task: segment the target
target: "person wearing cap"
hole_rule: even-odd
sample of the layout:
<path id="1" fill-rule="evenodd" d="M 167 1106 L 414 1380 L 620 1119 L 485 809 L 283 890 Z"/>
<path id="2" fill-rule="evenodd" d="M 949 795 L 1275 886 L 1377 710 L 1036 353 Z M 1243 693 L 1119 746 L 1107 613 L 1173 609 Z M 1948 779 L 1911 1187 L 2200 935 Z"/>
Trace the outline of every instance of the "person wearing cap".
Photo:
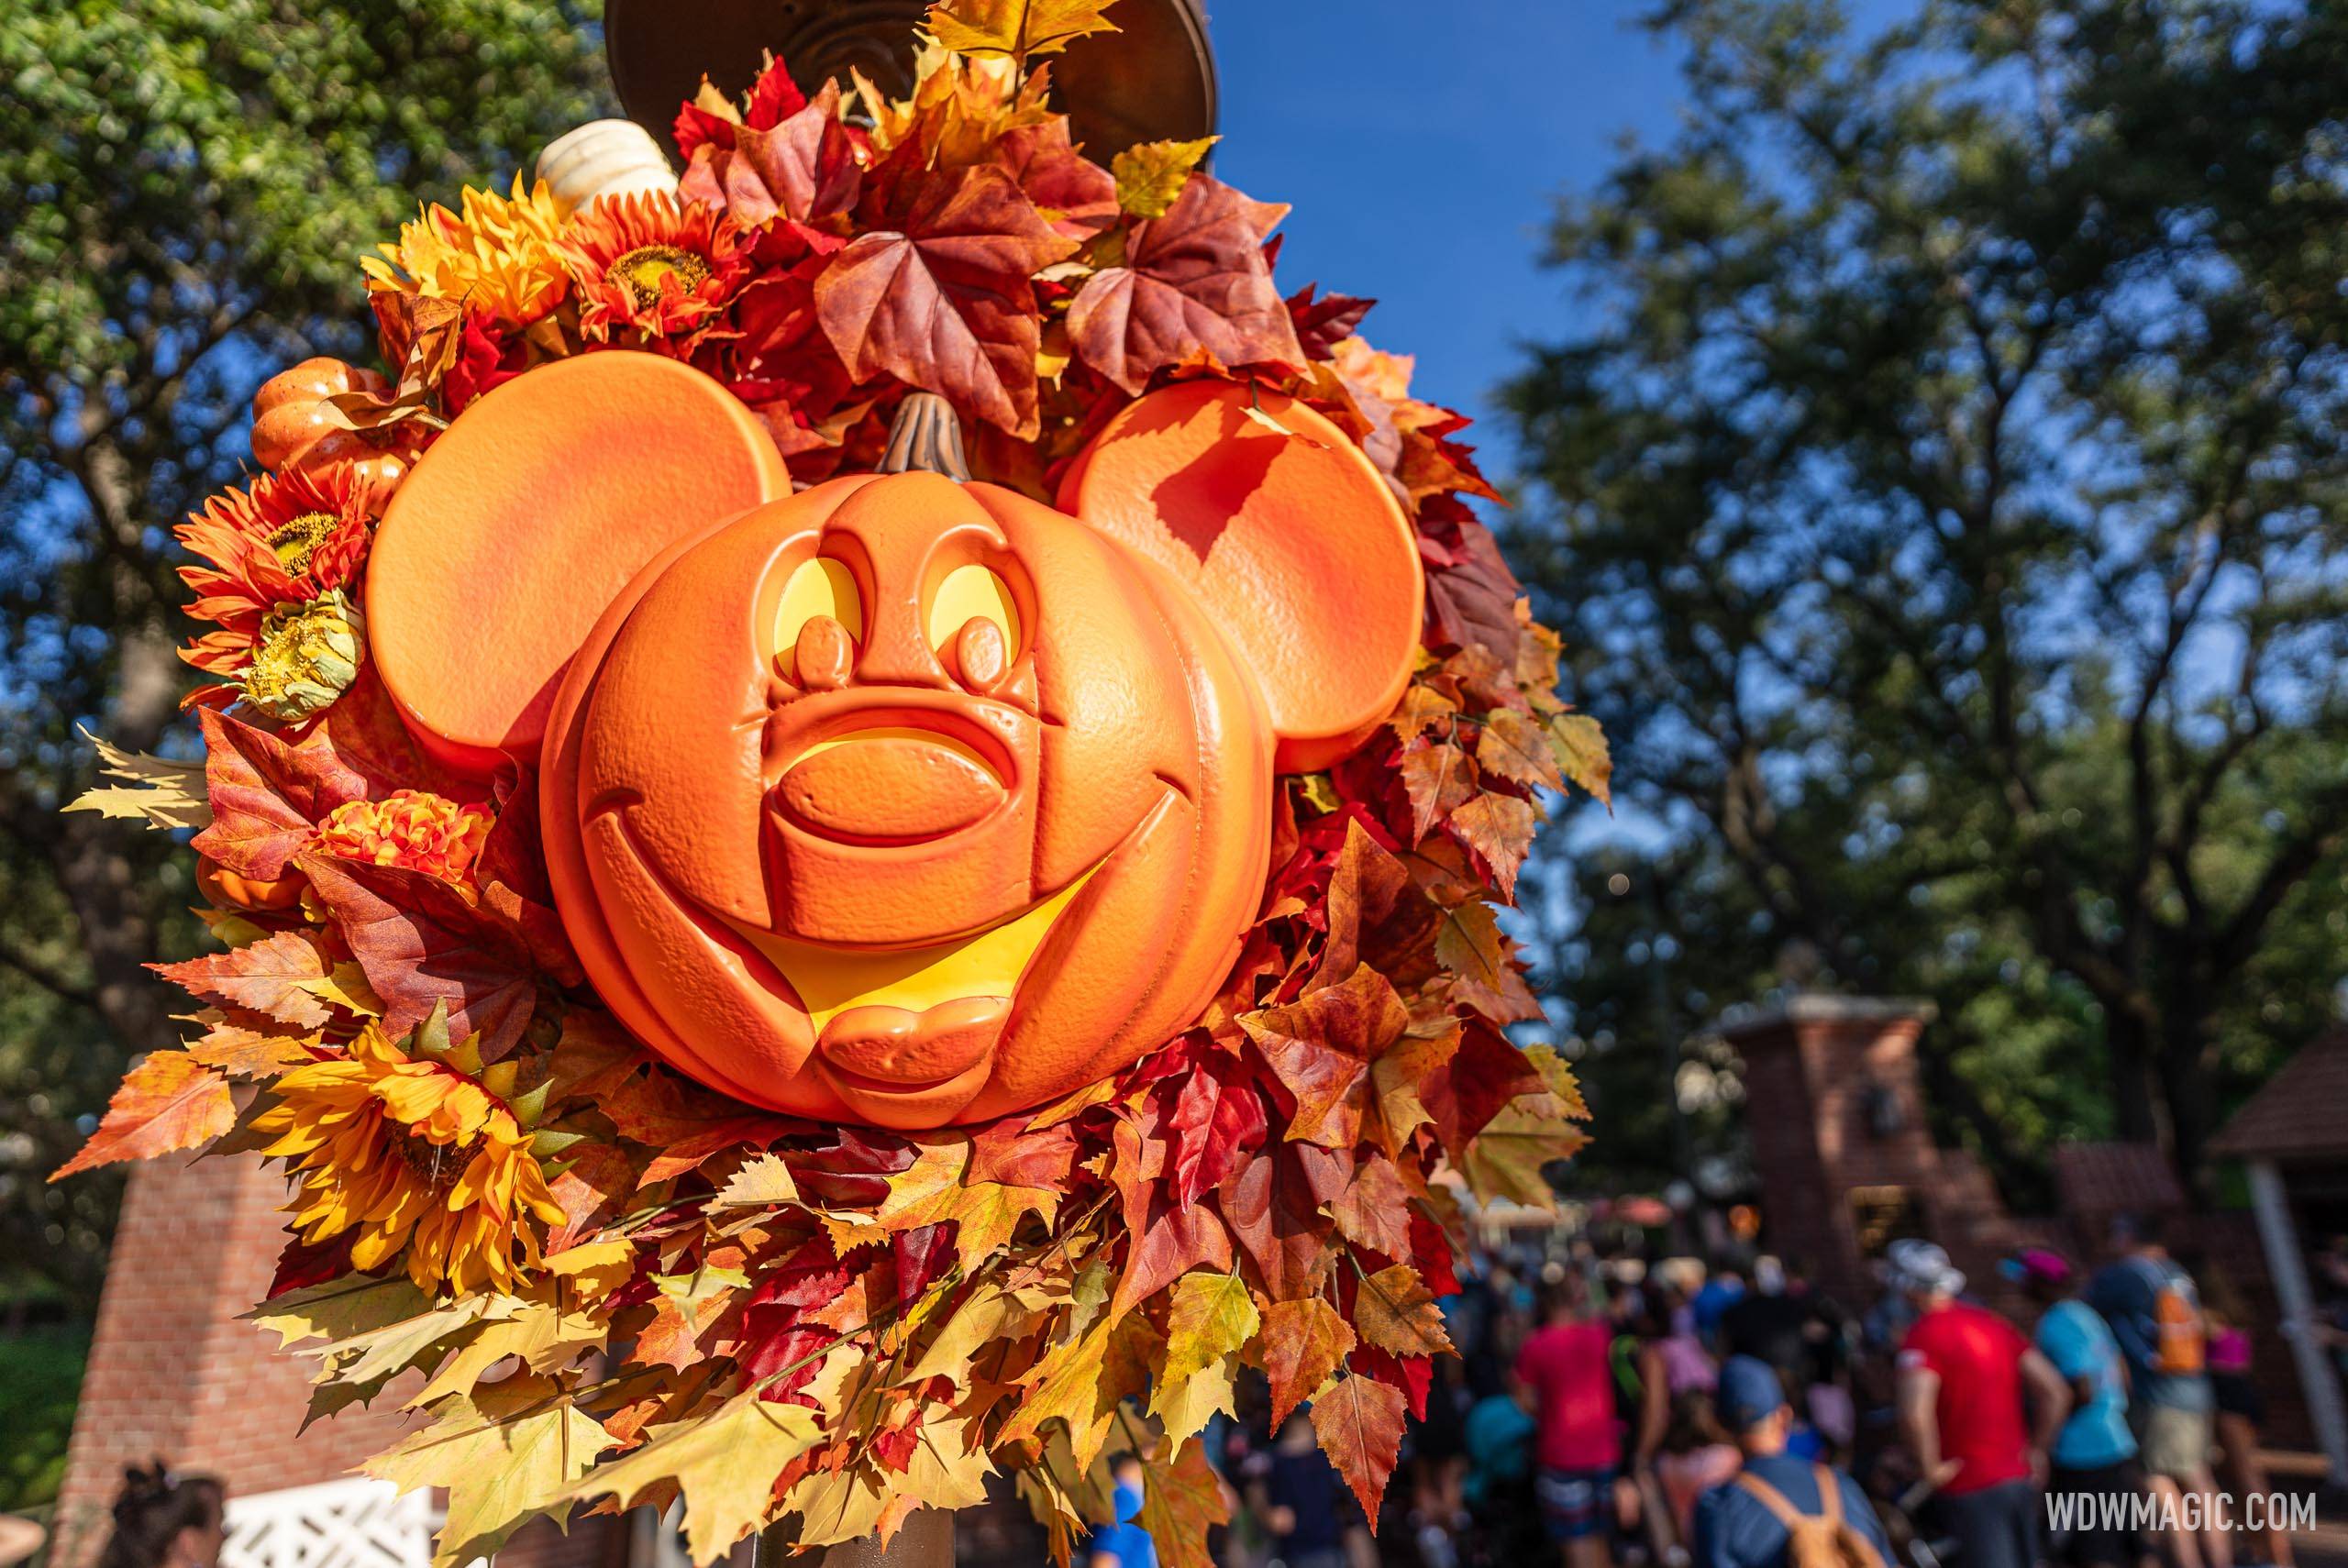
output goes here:
<path id="1" fill-rule="evenodd" d="M 1939 1518 L 1959 1543 L 1965 1568 L 2033 1568 L 2040 1557 L 2040 1485 L 2047 1474 L 2047 1452 L 2070 1412 L 2071 1392 L 2055 1367 L 2004 1318 L 1957 1297 L 1966 1281 L 1940 1246 L 1918 1239 L 1894 1242 L 1888 1254 L 1889 1274 L 1919 1314 L 1903 1340 L 1897 1365 L 1897 1404 L 1902 1433 L 1917 1460 L 1919 1472 L 1936 1491 Z"/>
<path id="2" fill-rule="evenodd" d="M 2049 1493 L 2090 1498 L 2139 1496 L 2144 1485 L 2128 1418 L 2128 1383 L 2119 1346 L 2102 1318 L 2076 1297 L 2077 1275 L 2065 1256 L 2049 1249 L 2029 1248 L 2001 1262 L 1999 1272 L 2022 1288 L 2041 1311 L 2033 1333 L 2034 1345 L 2069 1383 L 2073 1408 L 2050 1450 Z M 2057 1556 L 2082 1568 L 2126 1568 L 2142 1555 L 2136 1533 L 2099 1503 L 2088 1502 L 2062 1545 Z"/>
<path id="3" fill-rule="evenodd" d="M 1771 1498 L 1796 1512 L 1820 1518 L 1836 1512 L 1872 1547 L 1882 1564 L 1895 1562 L 1884 1528 L 1859 1485 L 1844 1472 L 1793 1456 L 1786 1447 L 1794 1419 L 1778 1372 L 1759 1359 L 1733 1355 L 1722 1368 L 1714 1398 L 1714 1411 L 1743 1455 L 1743 1474 L 1707 1491 L 1697 1503 L 1693 1529 L 1694 1568 L 1788 1568 L 1791 1531 Z"/>

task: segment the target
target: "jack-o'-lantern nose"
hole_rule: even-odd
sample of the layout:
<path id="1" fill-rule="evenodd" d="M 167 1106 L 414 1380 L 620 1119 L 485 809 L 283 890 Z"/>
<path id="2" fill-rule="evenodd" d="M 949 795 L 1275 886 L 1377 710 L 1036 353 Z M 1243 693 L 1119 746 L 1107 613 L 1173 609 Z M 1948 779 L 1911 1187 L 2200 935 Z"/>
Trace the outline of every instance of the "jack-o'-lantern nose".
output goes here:
<path id="1" fill-rule="evenodd" d="M 847 684 L 854 661 L 854 643 L 844 624 L 831 616 L 820 614 L 810 617 L 801 629 L 794 654 L 794 671 L 799 686 L 807 690 L 833 690 Z"/>

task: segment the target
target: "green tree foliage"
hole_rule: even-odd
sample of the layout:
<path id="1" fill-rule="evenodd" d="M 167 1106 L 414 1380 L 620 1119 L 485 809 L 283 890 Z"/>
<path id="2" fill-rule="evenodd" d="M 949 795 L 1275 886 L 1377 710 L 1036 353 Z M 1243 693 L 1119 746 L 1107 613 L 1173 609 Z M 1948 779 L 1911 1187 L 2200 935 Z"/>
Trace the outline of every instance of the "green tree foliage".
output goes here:
<path id="1" fill-rule="evenodd" d="M 258 0 L 0 0 L 0 73 L 10 108 L 0 132 L 0 1253 L 88 1301 L 101 1269 L 114 1193 L 103 1180 L 44 1189 L 41 1177 L 72 1151 L 130 1055 L 172 1038 L 164 991 L 139 966 L 193 943 L 192 870 L 183 849 L 133 824 L 56 810 L 91 780 L 94 761 L 78 724 L 135 750 L 186 745 L 174 725 L 183 679 L 169 526 L 247 463 L 246 405 L 260 379 L 305 354 L 370 352 L 358 254 L 415 214 L 417 196 L 451 201 L 463 180 L 509 180 L 543 141 L 593 112 L 602 86 L 596 0 L 414 0 L 333 5 Z"/>
<path id="2" fill-rule="evenodd" d="M 1883 33 L 1857 38 L 1828 0 L 1671 0 L 1650 20 L 1686 51 L 1689 116 L 1670 146 L 1627 152 L 1595 195 L 1560 207 L 1552 258 L 1590 291 L 1603 331 L 1539 351 L 1509 393 L 1540 494 L 1514 546 L 1576 655 L 1574 692 L 1615 737 L 1618 796 L 1662 824 L 1663 922 L 1687 951 L 1670 984 L 1679 1027 L 1781 984 L 1779 954 L 1796 944 L 1822 985 L 1936 999 L 1944 1021 L 1925 1037 L 1941 1103 L 2010 1176 L 2068 1135 L 2161 1137 L 2188 1173 L 2228 1100 L 2331 1018 L 2348 950 L 2348 720 L 2347 180 L 2348 9 L 2262 0 L 1931 0 Z M 1577 1032 L 1646 1031 L 1654 989 L 1627 956 L 1644 900 L 1611 907 L 1596 865 L 1578 889 L 1594 927 L 1556 953 Z"/>

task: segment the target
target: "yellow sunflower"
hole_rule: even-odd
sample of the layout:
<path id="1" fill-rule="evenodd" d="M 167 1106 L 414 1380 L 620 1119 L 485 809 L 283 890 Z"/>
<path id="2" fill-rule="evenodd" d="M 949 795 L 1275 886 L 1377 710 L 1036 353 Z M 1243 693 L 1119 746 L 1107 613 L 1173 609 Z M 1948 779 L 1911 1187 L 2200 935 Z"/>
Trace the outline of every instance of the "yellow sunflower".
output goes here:
<path id="1" fill-rule="evenodd" d="M 418 1287 L 430 1292 L 444 1283 L 460 1292 L 489 1284 L 510 1290 L 539 1254 L 529 1215 L 553 1224 L 563 1219 L 512 1110 L 474 1079 L 437 1060 L 412 1058 L 371 1021 L 343 1056 L 298 1067 L 275 1081 L 278 1102 L 256 1118 L 256 1129 L 273 1139 L 264 1154 L 285 1159 L 300 1175 L 300 1190 L 289 1207 L 303 1241 L 313 1243 L 358 1229 L 350 1258 L 360 1270 L 375 1270 L 406 1249 L 406 1273 Z"/>
<path id="2" fill-rule="evenodd" d="M 527 187 L 517 174 L 510 198 L 469 186 L 462 192 L 460 214 L 437 204 L 420 210 L 418 220 L 402 226 L 399 244 L 379 246 L 382 256 L 361 258 L 372 291 L 392 290 L 463 301 L 469 313 L 516 330 L 548 315 L 564 300 L 570 281 L 552 243 L 563 221 L 548 186 L 542 181 Z"/>

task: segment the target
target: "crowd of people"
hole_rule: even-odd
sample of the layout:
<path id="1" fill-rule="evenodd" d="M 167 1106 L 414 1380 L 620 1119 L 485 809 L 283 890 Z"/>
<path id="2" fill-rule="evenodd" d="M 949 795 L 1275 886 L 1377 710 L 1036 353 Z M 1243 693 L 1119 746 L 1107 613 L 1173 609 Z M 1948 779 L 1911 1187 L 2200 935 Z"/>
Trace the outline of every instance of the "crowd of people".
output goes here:
<path id="1" fill-rule="evenodd" d="M 1853 1313 L 1767 1255 L 1743 1266 L 1629 1268 L 1589 1254 L 1489 1257 L 1443 1309 L 1460 1358 L 1438 1360 L 1423 1416 L 1412 1419 L 1377 1538 L 1297 1411 L 1275 1431 L 1248 1403 L 1208 1435 L 1235 1518 L 1222 1551 L 1225 1568 L 1369 1568 L 1415 1560 L 1420 1568 L 1518 1568 L 1562 1555 L 1565 1568 L 2020 1568 L 2065 1562 L 2085 1568 L 2291 1568 L 2290 1540 L 2278 1530 L 2232 1535 L 2210 1499 L 2270 1490 L 2258 1467 L 2258 1407 L 2243 1316 L 2220 1288 L 2209 1302 L 2147 1220 L 2117 1225 L 2109 1259 L 2090 1275 L 2056 1252 L 2033 1247 L 2001 1261 L 1997 1280 L 1969 1282 L 1938 1245 L 1904 1240 L 1888 1249 L 1877 1299 Z M 2199 1508 L 2135 1509 L 2114 1499 L 2198 1496 Z M 2047 1496 L 2079 1498 L 2066 1529 L 2050 1530 Z M 1090 1568 L 1141 1568 L 1132 1555 L 1101 1553 Z M 2140 1534 L 2142 1518 L 2178 1520 L 2176 1529 Z"/>
<path id="2" fill-rule="evenodd" d="M 2276 1529 L 2237 1536 L 2210 1499 L 2265 1494 L 2246 1315 L 2220 1281 L 2205 1295 L 2148 1220 L 2117 1226 L 2109 1261 L 2089 1275 L 2053 1250 L 2027 1249 L 2001 1261 L 1996 1282 L 1969 1282 L 1938 1245 L 1904 1240 L 1887 1250 L 1877 1299 L 1855 1316 L 1767 1255 L 1745 1266 L 1637 1268 L 1591 1254 L 1488 1256 L 1441 1305 L 1457 1355 L 1434 1361 L 1423 1411 L 1410 1421 L 1377 1535 L 1298 1408 L 1273 1428 L 1261 1379 L 1242 1382 L 1237 1416 L 1213 1420 L 1206 1442 L 1234 1519 L 1218 1548 L 1223 1568 L 1527 1568 L 1562 1557 L 1562 1568 L 2293 1568 L 2289 1537 Z M 211 1568 L 222 1540 L 222 1490 L 209 1477 L 176 1477 L 160 1463 L 128 1475 L 100 1568 Z M 1114 1514 L 1084 1546 L 1081 1568 L 1157 1568 L 1157 1551 L 1141 1520 L 1147 1467 L 1124 1453 L 1109 1460 Z M 2151 1539 L 2112 1500 L 2202 1497 L 2166 1512 L 2176 1527 Z M 2348 1249 L 2339 1249 L 2342 1306 L 2314 1330 L 2348 1352 Z M 2059 1534 L 2049 1529 L 2048 1496 L 2086 1502 Z M 1008 1562 L 1021 1553 L 980 1550 L 972 1558 Z"/>

